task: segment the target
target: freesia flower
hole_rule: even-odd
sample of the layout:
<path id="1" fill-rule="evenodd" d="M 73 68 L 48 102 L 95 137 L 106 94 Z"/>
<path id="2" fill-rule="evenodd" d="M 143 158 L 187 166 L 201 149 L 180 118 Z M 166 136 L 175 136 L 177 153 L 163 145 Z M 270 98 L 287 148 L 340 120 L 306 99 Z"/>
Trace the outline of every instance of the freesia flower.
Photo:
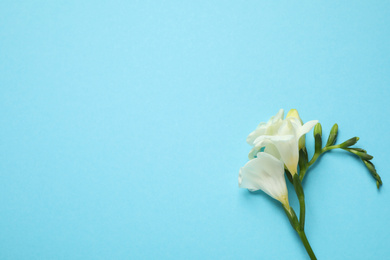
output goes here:
<path id="1" fill-rule="evenodd" d="M 318 122 L 318 120 L 313 120 L 303 124 L 296 109 L 289 112 L 289 117 L 283 120 L 284 110 L 280 109 L 281 110 L 266 123 L 260 123 L 256 129 L 247 137 L 247 142 L 254 147 L 249 154 L 249 158 L 253 159 L 258 152 L 263 148 L 265 153 L 269 153 L 275 157 L 282 160 L 291 174 L 296 174 L 299 156 L 299 139 L 313 128 Z"/>
<path id="2" fill-rule="evenodd" d="M 364 163 L 374 178 L 378 189 L 382 183 L 381 177 L 378 174 L 374 165 L 371 161 L 374 157 L 368 154 L 363 148 L 351 147 L 360 139 L 356 137 L 351 138 L 339 144 L 335 144 L 338 132 L 338 125 L 335 123 L 330 132 L 327 143 L 323 147 L 322 142 L 322 128 L 316 119 L 304 124 L 301 119 L 296 109 L 291 109 L 284 119 L 284 110 L 280 109 L 276 115 L 270 118 L 267 123 L 262 122 L 257 127 L 247 138 L 247 143 L 251 145 L 252 149 L 249 155 L 249 161 L 240 169 L 238 179 L 240 188 L 245 188 L 251 191 L 261 190 L 273 198 L 281 202 L 285 213 L 292 227 L 297 233 L 311 260 L 317 260 L 317 259 L 305 233 L 305 216 L 306 208 L 304 190 L 302 186 L 302 182 L 309 167 L 313 165 L 319 157 L 326 152 L 335 149 L 342 149 L 359 157 Z M 287 175 L 292 183 L 299 202 L 299 219 L 293 208 L 289 206 L 288 193 L 285 176 L 287 169 L 293 176 Z M 314 127 L 315 151 L 313 157 L 309 160 L 307 154 L 304 154 L 303 160 L 299 161 L 300 148 L 305 153 L 305 135 Z M 300 165 L 300 169 L 299 176 L 297 171 L 298 161 Z"/>
<path id="3" fill-rule="evenodd" d="M 259 152 L 256 158 L 247 162 L 244 167 L 241 168 L 239 174 L 239 187 L 247 189 L 251 191 L 262 190 L 267 194 L 273 198 L 279 201 L 287 207 L 289 207 L 288 198 L 288 193 L 285 180 L 284 173 L 284 163 L 270 154 L 263 152 Z"/>

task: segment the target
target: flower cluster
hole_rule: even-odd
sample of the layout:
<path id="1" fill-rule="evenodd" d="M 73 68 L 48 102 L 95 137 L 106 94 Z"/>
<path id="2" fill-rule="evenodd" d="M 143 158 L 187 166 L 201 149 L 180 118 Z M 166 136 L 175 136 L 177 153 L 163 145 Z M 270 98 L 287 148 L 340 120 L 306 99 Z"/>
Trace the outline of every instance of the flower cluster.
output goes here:
<path id="1" fill-rule="evenodd" d="M 322 148 L 322 127 L 317 120 L 308 121 L 304 125 L 296 109 L 291 109 L 284 119 L 284 111 L 282 108 L 275 116 L 271 117 L 267 123 L 262 122 L 257 127 L 247 138 L 247 143 L 252 146 L 249 156 L 249 161 L 239 170 L 239 187 L 254 191 L 261 190 L 276 200 L 280 201 L 291 224 L 300 237 L 311 259 L 316 259 L 313 251 L 307 239 L 304 231 L 305 217 L 305 202 L 303 188 L 301 183 L 310 166 L 314 164 L 320 155 L 328 151 L 335 149 L 342 149 L 351 153 L 359 157 L 375 179 L 378 189 L 382 183 L 381 179 L 371 161 L 373 157 L 367 153 L 364 149 L 351 147 L 360 139 L 357 137 L 352 138 L 338 145 L 334 144 L 336 140 L 338 131 L 338 126 L 336 123 L 331 130 L 326 145 Z M 299 221 L 294 211 L 290 206 L 288 198 L 288 192 L 286 184 L 285 173 L 292 184 L 299 200 L 300 208 Z M 305 142 L 305 135 L 314 127 L 315 151 L 311 160 L 309 162 Z"/>
<path id="2" fill-rule="evenodd" d="M 247 137 L 247 143 L 253 147 L 248 156 L 250 160 L 245 166 L 240 169 L 239 178 L 239 186 L 253 191 L 261 189 L 272 197 L 278 200 L 283 204 L 288 205 L 286 182 L 284 176 L 284 164 L 292 175 L 297 174 L 297 169 L 299 157 L 299 149 L 305 146 L 305 134 L 309 132 L 318 122 L 318 120 L 313 120 L 303 124 L 296 109 L 291 109 L 284 120 L 284 109 L 279 109 L 281 110 L 266 123 L 260 123 L 256 129 Z"/>

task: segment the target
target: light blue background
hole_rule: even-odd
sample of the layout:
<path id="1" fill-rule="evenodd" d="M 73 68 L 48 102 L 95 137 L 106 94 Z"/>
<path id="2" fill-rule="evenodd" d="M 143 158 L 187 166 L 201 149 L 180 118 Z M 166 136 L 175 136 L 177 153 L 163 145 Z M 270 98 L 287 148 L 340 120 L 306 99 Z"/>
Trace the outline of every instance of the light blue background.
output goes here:
<path id="1" fill-rule="evenodd" d="M 341 152 L 327 153 L 308 174 L 304 183 L 307 207 L 307 235 L 319 259 L 387 259 L 390 253 L 389 194 L 390 179 L 388 175 L 390 91 L 390 1 L 68 1 L 3 1 L 0 7 L 0 259 L 307 259 L 306 252 L 277 202 L 260 193 L 255 195 L 237 187 L 238 169 L 245 164 L 250 147 L 245 143 L 246 135 L 281 108 L 298 108 L 304 121 L 319 119 L 325 135 L 336 121 L 340 128 L 339 140 L 360 136 L 359 145 L 375 156 L 373 160 L 384 182 L 380 192 L 376 190 L 375 182 L 359 160 Z M 290 202 L 298 210 L 294 193 L 290 192 Z M 311 133 L 307 137 L 310 152 L 313 144 Z"/>

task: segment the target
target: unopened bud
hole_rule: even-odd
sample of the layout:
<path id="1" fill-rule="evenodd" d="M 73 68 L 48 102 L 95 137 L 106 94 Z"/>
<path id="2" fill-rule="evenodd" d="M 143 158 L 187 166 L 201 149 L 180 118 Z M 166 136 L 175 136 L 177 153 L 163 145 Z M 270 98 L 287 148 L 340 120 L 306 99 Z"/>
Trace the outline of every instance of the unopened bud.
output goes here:
<path id="1" fill-rule="evenodd" d="M 296 109 L 292 109 L 287 113 L 286 118 L 287 118 L 291 117 L 299 119 L 299 120 L 301 123 L 302 125 L 303 123 L 303 122 L 300 117 L 298 111 Z"/>
<path id="2" fill-rule="evenodd" d="M 341 149 L 342 148 L 345 148 L 353 145 L 356 144 L 359 139 L 359 137 L 354 137 L 346 141 L 339 145 Z"/>
<path id="3" fill-rule="evenodd" d="M 382 181 L 380 176 L 378 174 L 376 170 L 374 165 L 369 161 L 363 160 L 364 164 L 365 164 L 369 171 L 376 181 L 377 188 L 379 189 L 380 185 L 382 185 Z"/>
<path id="4" fill-rule="evenodd" d="M 373 159 L 373 156 L 368 154 L 367 154 L 365 150 L 360 148 L 343 148 L 346 150 L 358 156 L 363 160 L 369 160 Z"/>
<path id="5" fill-rule="evenodd" d="M 338 132 L 338 125 L 336 124 L 334 124 L 331 130 L 327 141 L 326 146 L 330 146 L 334 144 L 336 140 Z"/>
<path id="6" fill-rule="evenodd" d="M 313 132 L 315 140 L 315 153 L 320 153 L 322 148 L 322 127 L 320 123 L 317 123 L 314 128 L 314 132 Z"/>

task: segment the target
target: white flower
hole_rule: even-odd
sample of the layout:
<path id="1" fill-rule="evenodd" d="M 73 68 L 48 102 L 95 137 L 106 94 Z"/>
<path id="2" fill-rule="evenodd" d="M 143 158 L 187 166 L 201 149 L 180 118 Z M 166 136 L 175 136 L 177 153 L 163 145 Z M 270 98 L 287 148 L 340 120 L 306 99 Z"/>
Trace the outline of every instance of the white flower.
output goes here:
<path id="1" fill-rule="evenodd" d="M 267 123 L 262 122 L 257 126 L 256 130 L 249 134 L 246 140 L 248 144 L 253 145 L 254 145 L 254 141 L 258 136 L 265 135 L 272 135 L 277 132 L 278 127 L 279 128 L 283 121 L 284 114 L 284 110 L 280 109 L 278 113 L 274 116 L 273 115 Z"/>
<path id="2" fill-rule="evenodd" d="M 288 193 L 285 180 L 284 173 L 284 166 L 283 162 L 271 155 L 263 152 L 259 152 L 255 158 L 246 163 L 245 166 L 240 169 L 239 176 L 239 187 L 247 189 L 251 191 L 262 190 L 267 194 L 273 198 L 279 201 L 287 207 L 289 207 L 288 198 Z"/>
<path id="3" fill-rule="evenodd" d="M 303 125 L 303 122 L 299 115 L 298 111 L 296 109 L 292 109 L 287 113 L 286 118 L 287 119 L 291 117 L 296 118 L 299 120 L 301 125 Z M 299 149 L 301 149 L 305 147 L 305 135 L 303 135 L 299 140 Z"/>
<path id="4" fill-rule="evenodd" d="M 296 174 L 299 157 L 299 139 L 313 128 L 318 122 L 318 120 L 313 120 L 308 122 L 303 125 L 296 110 L 291 112 L 287 118 L 283 119 L 284 110 L 282 108 L 276 116 L 271 117 L 268 123 L 260 123 L 256 130 L 249 134 L 247 141 L 249 144 L 254 146 L 249 154 L 249 158 L 253 159 L 258 152 L 263 148 L 265 153 L 269 153 L 275 157 L 282 160 L 291 174 Z"/>

